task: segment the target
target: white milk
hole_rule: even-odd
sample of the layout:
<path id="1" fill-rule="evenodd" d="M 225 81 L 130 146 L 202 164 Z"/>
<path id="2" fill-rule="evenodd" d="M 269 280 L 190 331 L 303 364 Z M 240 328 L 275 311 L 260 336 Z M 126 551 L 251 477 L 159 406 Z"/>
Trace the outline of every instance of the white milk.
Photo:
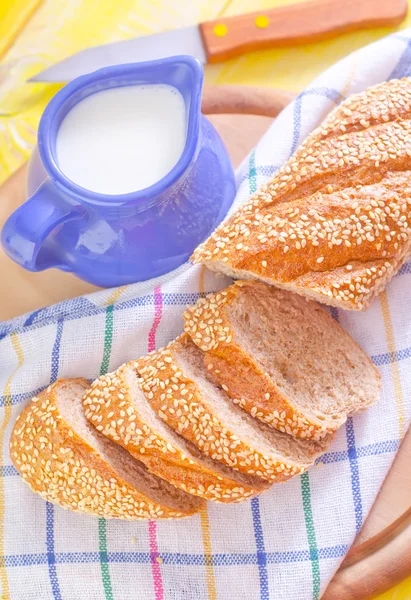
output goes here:
<path id="1" fill-rule="evenodd" d="M 86 98 L 73 107 L 63 120 L 58 131 L 56 144 L 57 160 L 60 169 L 70 179 L 77 184 L 91 191 L 108 194 L 123 194 L 143 189 L 157 182 L 171 170 L 179 160 L 184 148 L 186 136 L 186 114 L 184 101 L 180 92 L 172 86 L 156 84 L 123 86 L 101 91 Z"/>

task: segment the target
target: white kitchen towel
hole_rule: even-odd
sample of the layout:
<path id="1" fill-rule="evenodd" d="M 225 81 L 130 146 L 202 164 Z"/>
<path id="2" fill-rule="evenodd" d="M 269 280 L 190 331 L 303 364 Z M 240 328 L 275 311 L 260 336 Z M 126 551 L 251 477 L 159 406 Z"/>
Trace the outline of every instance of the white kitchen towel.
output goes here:
<path id="1" fill-rule="evenodd" d="M 287 483 L 275 486 L 260 497 L 236 506 L 220 506 L 211 502 L 202 514 L 180 521 L 135 523 L 103 520 L 66 511 L 33 494 L 20 478 L 11 463 L 8 448 L 10 433 L 17 415 L 32 396 L 59 377 L 95 377 L 170 341 L 182 331 L 182 311 L 206 292 L 224 287 L 228 281 L 200 267 L 184 265 L 178 270 L 156 280 L 81 297 L 0 324 L 0 381 L 1 405 L 0 454 L 0 581 L 3 600 L 317 600 L 343 559 L 365 519 L 407 429 L 411 413 L 411 262 L 404 265 L 385 291 L 364 314 L 333 310 L 332 314 L 361 345 L 380 369 L 384 387 L 380 401 L 364 414 L 349 419 L 329 449 L 311 470 Z M 244 200 L 274 173 L 312 129 L 345 97 L 386 79 L 411 75 L 411 30 L 390 36 L 347 57 L 313 82 L 278 118 L 237 172 L 237 204 Z M 3 282 L 3 294 L 7 293 L 7 282 Z"/>

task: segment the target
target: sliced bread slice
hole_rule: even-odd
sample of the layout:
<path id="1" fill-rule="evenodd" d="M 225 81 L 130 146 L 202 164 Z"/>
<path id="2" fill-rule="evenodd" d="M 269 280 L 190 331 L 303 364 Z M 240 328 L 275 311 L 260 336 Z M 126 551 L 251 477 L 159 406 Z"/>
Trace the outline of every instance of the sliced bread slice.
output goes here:
<path id="1" fill-rule="evenodd" d="M 151 474 L 142 463 L 136 460 L 121 447 L 108 440 L 87 421 L 82 411 L 82 397 L 89 386 L 87 379 L 59 380 L 29 403 L 18 418 L 12 433 L 10 447 L 12 461 L 26 483 L 45 499 L 70 509 L 108 518 L 135 519 L 148 519 L 182 517 L 196 513 L 203 505 L 203 501 L 180 490 Z"/>
<path id="2" fill-rule="evenodd" d="M 338 429 L 346 420 L 348 415 L 359 412 L 374 404 L 379 396 L 381 384 L 379 373 L 371 361 L 340 325 L 315 302 L 257 281 L 238 281 L 224 291 L 210 295 L 185 312 L 185 330 L 205 355 L 205 361 L 210 374 L 235 402 L 253 415 L 279 430 L 297 437 L 318 439 Z"/>
<path id="3" fill-rule="evenodd" d="M 256 477 L 237 472 L 202 454 L 197 447 L 178 435 L 157 416 L 139 385 L 137 371 L 137 361 L 124 364 L 115 372 L 102 376 L 94 382 L 83 398 L 84 415 L 92 422 L 101 433 L 122 446 L 131 454 L 143 462 L 149 471 L 191 494 L 219 502 L 238 502 L 254 496 L 269 487 L 268 483 Z"/>
<path id="4" fill-rule="evenodd" d="M 208 379 L 208 372 L 205 366 L 203 353 L 192 341 L 187 334 L 183 334 L 167 347 L 138 360 L 138 368 L 142 381 L 141 385 L 156 413 L 170 426 L 187 439 L 193 443 L 205 454 L 213 459 L 221 462 L 236 470 L 271 481 L 279 482 L 305 471 L 328 446 L 329 438 L 320 442 L 299 440 L 271 428 L 253 417 L 232 402 L 225 392 Z"/>

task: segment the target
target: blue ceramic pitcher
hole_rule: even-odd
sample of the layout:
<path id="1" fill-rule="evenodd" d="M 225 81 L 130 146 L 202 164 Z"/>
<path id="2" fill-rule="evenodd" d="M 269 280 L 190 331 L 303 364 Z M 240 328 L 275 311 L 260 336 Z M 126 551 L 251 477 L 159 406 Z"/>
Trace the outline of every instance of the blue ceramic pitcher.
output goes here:
<path id="1" fill-rule="evenodd" d="M 207 237 L 227 213 L 235 194 L 234 174 L 227 152 L 216 130 L 201 113 L 202 65 L 190 56 L 177 56 L 155 61 L 109 67 L 78 78 L 64 87 L 49 103 L 39 124 L 38 145 L 30 161 L 28 180 L 28 200 L 11 215 L 4 225 L 1 239 L 4 249 L 13 260 L 30 271 L 40 271 L 50 267 L 72 272 L 79 277 L 98 286 L 111 287 L 149 279 L 173 270 L 187 260 L 197 245 Z M 186 110 L 186 143 L 180 159 L 170 172 L 150 187 L 123 195 L 108 195 L 90 191 L 74 183 L 63 174 L 56 159 L 56 139 L 59 126 L 70 109 L 87 96 L 108 88 L 148 83 L 168 84 L 177 88 L 184 98 Z"/>

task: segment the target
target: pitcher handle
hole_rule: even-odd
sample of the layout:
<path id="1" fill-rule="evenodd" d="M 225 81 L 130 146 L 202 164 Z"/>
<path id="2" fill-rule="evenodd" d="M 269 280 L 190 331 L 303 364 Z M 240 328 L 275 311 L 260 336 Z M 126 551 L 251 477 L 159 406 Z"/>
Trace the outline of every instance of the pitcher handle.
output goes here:
<path id="1" fill-rule="evenodd" d="M 28 200 L 13 212 L 5 223 L 1 235 L 1 243 L 7 255 L 24 268 L 31 271 L 41 271 L 51 267 L 56 267 L 68 271 L 72 269 L 61 259 L 65 249 L 59 249 L 57 245 L 53 246 L 51 233 L 57 226 L 84 216 L 85 212 L 82 208 L 74 205 L 64 199 L 56 190 L 51 180 L 47 179 Z"/>

